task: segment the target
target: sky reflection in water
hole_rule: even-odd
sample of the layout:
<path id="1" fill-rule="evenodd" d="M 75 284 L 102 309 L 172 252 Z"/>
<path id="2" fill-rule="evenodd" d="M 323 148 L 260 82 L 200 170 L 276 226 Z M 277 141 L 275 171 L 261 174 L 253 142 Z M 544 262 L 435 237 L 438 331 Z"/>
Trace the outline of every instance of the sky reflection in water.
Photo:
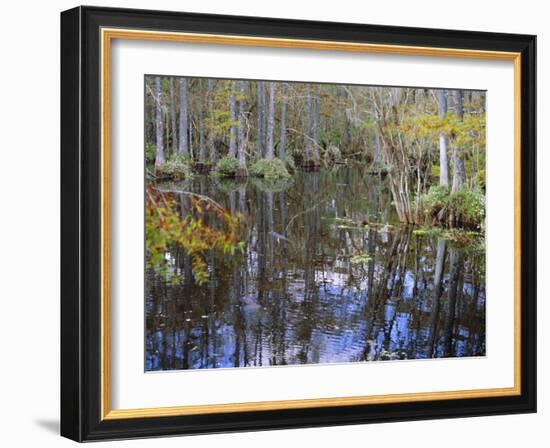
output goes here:
<path id="1" fill-rule="evenodd" d="M 209 195 L 233 213 L 240 211 L 246 218 L 246 252 L 229 258 L 215 252 L 208 256 L 210 279 L 204 286 L 195 285 L 188 267 L 188 255 L 177 249 L 165 254 L 173 269 L 182 275 L 176 285 L 148 268 L 146 274 L 146 329 L 145 370 L 158 370 L 217 368 L 474 356 L 485 356 L 485 256 L 483 247 L 460 248 L 440 238 L 415 233 L 413 227 L 400 227 L 393 215 L 389 195 L 383 179 L 365 174 L 363 167 L 341 167 L 316 173 L 300 173 L 288 182 L 276 184 L 250 178 L 246 185 L 200 176 L 189 182 L 159 185 L 160 189 L 191 191 Z M 434 282 L 438 263 L 442 271 L 440 292 Z"/>

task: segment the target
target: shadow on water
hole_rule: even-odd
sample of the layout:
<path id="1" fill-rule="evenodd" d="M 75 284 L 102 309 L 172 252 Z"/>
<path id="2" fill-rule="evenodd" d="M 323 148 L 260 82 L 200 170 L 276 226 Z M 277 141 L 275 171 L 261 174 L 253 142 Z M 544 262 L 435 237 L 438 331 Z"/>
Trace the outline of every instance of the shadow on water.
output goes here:
<path id="1" fill-rule="evenodd" d="M 216 253 L 208 254 L 209 281 L 201 287 L 194 282 L 188 255 L 176 248 L 164 255 L 183 274 L 177 282 L 169 281 L 149 268 L 146 273 L 146 370 L 192 369 L 474 356 L 485 356 L 485 264 L 483 244 L 465 248 L 454 245 L 442 238 L 423 234 L 399 225 L 392 211 L 391 197 L 382 177 L 365 175 L 364 167 L 340 167 L 315 173 L 299 173 L 287 182 L 267 182 L 251 178 L 246 184 L 201 177 L 183 183 L 157 186 L 172 191 L 191 191 L 212 197 L 233 214 L 240 212 L 245 218 L 245 252 L 231 257 Z"/>

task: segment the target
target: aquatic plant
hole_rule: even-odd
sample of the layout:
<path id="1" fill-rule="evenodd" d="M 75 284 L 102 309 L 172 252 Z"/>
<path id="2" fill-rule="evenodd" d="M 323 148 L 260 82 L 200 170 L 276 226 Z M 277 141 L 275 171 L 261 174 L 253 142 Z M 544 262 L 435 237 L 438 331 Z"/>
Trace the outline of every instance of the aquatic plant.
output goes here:
<path id="1" fill-rule="evenodd" d="M 367 263 L 368 262 L 372 260 L 372 259 L 369 255 L 365 254 L 359 254 L 354 256 L 353 255 L 350 259 L 350 262 L 353 264 Z"/>
<path id="2" fill-rule="evenodd" d="M 483 250 L 484 248 L 485 241 L 483 232 L 467 230 L 460 228 L 454 228 L 448 229 L 440 227 L 421 227 L 413 231 L 413 234 L 419 236 L 427 236 L 433 238 L 441 238 L 452 243 L 453 246 L 468 250 Z"/>

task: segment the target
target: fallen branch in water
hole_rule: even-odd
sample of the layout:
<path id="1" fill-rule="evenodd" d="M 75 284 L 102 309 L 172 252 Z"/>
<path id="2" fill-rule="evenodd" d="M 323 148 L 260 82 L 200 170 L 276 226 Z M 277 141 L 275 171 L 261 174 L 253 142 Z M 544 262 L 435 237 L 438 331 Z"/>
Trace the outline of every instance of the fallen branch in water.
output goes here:
<path id="1" fill-rule="evenodd" d="M 285 228 L 285 235 L 287 232 L 289 227 L 294 220 L 298 217 L 312 211 L 317 207 L 323 203 L 328 201 L 328 199 L 321 201 L 308 209 L 304 210 L 304 211 L 297 214 L 292 217 Z"/>
<path id="2" fill-rule="evenodd" d="M 182 194 L 185 195 L 190 196 L 209 203 L 214 206 L 217 210 L 225 214 L 227 211 L 224 207 L 217 202 L 211 198 L 205 195 L 200 194 L 188 191 L 177 190 L 165 189 L 156 188 L 156 190 L 162 193 Z"/>

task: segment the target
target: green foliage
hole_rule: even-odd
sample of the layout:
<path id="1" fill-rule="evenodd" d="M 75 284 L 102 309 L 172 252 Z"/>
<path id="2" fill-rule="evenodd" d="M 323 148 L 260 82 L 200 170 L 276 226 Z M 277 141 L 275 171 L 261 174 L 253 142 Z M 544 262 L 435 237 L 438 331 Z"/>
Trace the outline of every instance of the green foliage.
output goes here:
<path id="1" fill-rule="evenodd" d="M 429 176 L 435 180 L 435 179 L 439 179 L 441 171 L 439 164 L 432 164 L 429 171 Z"/>
<path id="2" fill-rule="evenodd" d="M 329 146 L 338 145 L 343 139 L 343 125 L 338 126 L 332 126 L 325 130 L 323 130 L 322 136 L 329 144 Z"/>
<path id="3" fill-rule="evenodd" d="M 238 160 L 235 157 L 227 155 L 218 161 L 214 171 L 216 174 L 222 177 L 235 177 L 237 171 L 239 166 Z"/>
<path id="4" fill-rule="evenodd" d="M 466 172 L 471 173 L 470 176 L 474 185 L 476 185 L 479 189 L 484 191 L 486 188 L 486 170 L 484 169 L 485 163 L 485 155 L 483 154 L 483 161 L 481 165 L 482 167 L 477 168 L 474 164 L 472 160 L 466 160 Z"/>
<path id="5" fill-rule="evenodd" d="M 459 223 L 479 226 L 483 223 L 485 216 L 485 197 L 482 193 L 467 188 L 463 188 L 453 193 L 451 193 L 448 187 L 440 186 L 432 186 L 428 192 L 423 196 L 422 201 L 425 213 L 434 217 L 437 221 L 442 222 L 452 217 L 455 222 Z"/>
<path id="6" fill-rule="evenodd" d="M 262 159 L 258 160 L 251 165 L 249 171 L 251 176 L 259 177 L 269 179 L 285 178 L 290 177 L 290 175 L 283 161 L 277 158 L 269 160 L 270 159 Z"/>
<path id="7" fill-rule="evenodd" d="M 449 187 L 437 185 L 438 186 L 432 186 L 429 190 L 423 197 L 422 201 L 424 205 L 425 211 L 431 214 L 437 214 L 448 205 L 450 191 Z"/>
<path id="8" fill-rule="evenodd" d="M 148 254 L 148 266 L 173 281 L 177 281 L 180 274 L 170 269 L 165 258 L 165 253 L 175 247 L 182 247 L 190 257 L 192 271 L 195 281 L 200 285 L 208 281 L 209 277 L 208 266 L 206 260 L 207 255 L 212 252 L 224 255 L 234 255 L 236 251 L 244 252 L 244 242 L 240 241 L 242 233 L 241 214 L 232 215 L 213 200 L 205 196 L 190 194 L 187 198 L 187 212 L 182 216 L 176 201 L 170 194 L 163 193 L 150 187 L 147 189 L 146 204 L 146 236 L 145 241 Z"/>
<path id="9" fill-rule="evenodd" d="M 485 217 L 485 198 L 483 194 L 466 188 L 463 188 L 449 196 L 449 208 L 454 211 L 458 221 L 461 222 L 476 224 L 481 224 Z"/>
<path id="10" fill-rule="evenodd" d="M 187 178 L 192 176 L 191 162 L 189 157 L 186 157 L 180 154 L 174 154 L 163 164 L 156 166 L 155 171 L 157 177 L 165 178 L 169 178 L 177 180 Z"/>
<path id="11" fill-rule="evenodd" d="M 213 90 L 211 93 L 213 101 L 213 108 L 209 111 L 210 115 L 205 119 L 205 124 L 206 128 L 211 130 L 218 135 L 229 132 L 231 126 L 238 126 L 238 120 L 232 121 L 230 115 L 228 107 L 229 99 L 232 93 L 233 87 L 234 81 L 224 80 L 217 80 Z M 235 92 L 233 92 L 236 99 L 240 96 Z"/>
<path id="12" fill-rule="evenodd" d="M 146 143 L 145 148 L 145 160 L 147 165 L 150 165 L 154 163 L 156 154 L 156 149 L 154 144 L 150 143 Z"/>
<path id="13" fill-rule="evenodd" d="M 426 138 L 433 143 L 436 143 L 440 134 L 444 134 L 450 136 L 453 140 L 455 144 L 461 147 L 470 147 L 476 145 L 483 147 L 485 146 L 485 114 L 476 114 L 478 115 L 465 114 L 462 120 L 455 113 L 447 113 L 443 119 L 434 114 L 421 114 L 417 115 L 411 114 L 404 117 L 399 127 L 400 132 L 411 134 L 416 138 Z"/>

